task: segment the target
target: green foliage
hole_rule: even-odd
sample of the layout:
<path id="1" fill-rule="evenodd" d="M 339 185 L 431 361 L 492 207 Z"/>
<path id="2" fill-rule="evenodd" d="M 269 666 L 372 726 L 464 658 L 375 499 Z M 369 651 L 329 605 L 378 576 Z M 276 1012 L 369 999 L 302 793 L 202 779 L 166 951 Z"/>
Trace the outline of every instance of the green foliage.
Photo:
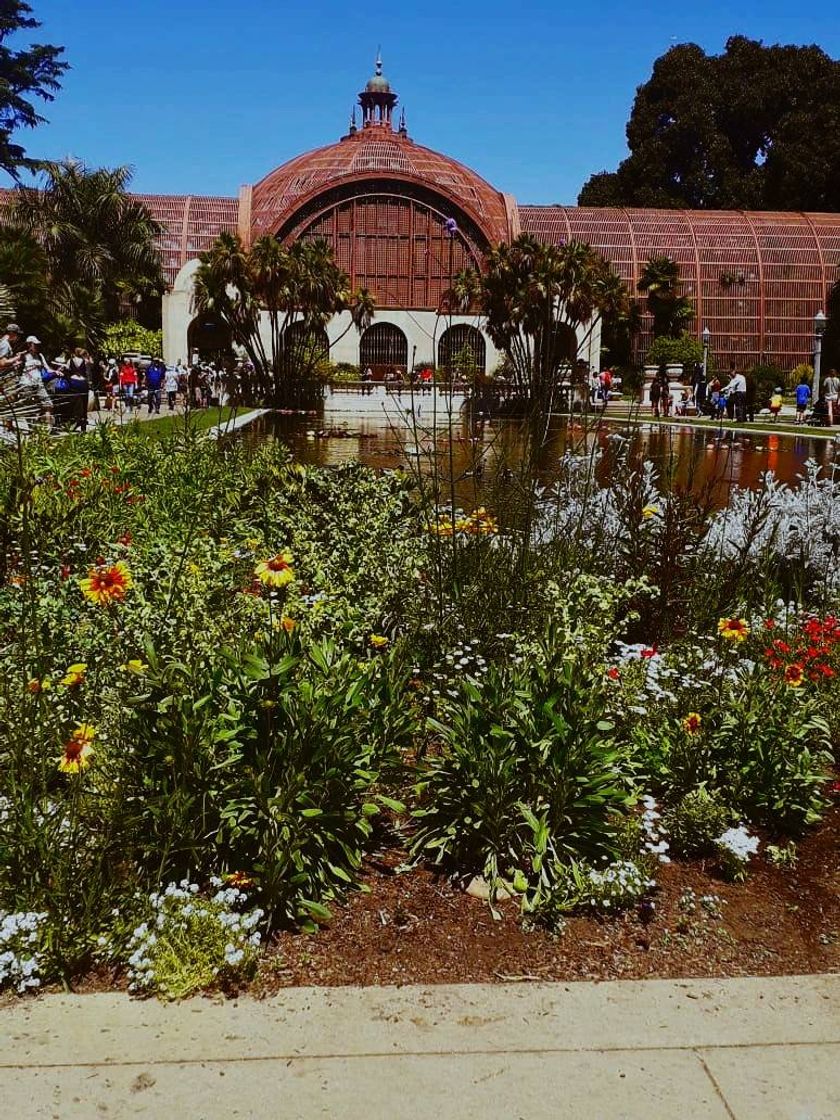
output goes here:
<path id="1" fill-rule="evenodd" d="M 672 848 L 677 855 L 702 854 L 713 850 L 714 842 L 725 829 L 731 818 L 730 811 L 717 795 L 709 793 L 703 786 L 686 793 L 677 804 L 665 814 L 663 823 Z"/>
<path id="2" fill-rule="evenodd" d="M 352 363 L 340 362 L 332 365 L 329 380 L 339 384 L 343 383 L 358 382 L 360 375 L 359 367 Z"/>
<path id="3" fill-rule="evenodd" d="M 162 357 L 162 331 L 148 329 L 134 320 L 124 320 L 108 324 L 102 335 L 101 348 L 103 354 L 108 357 L 121 358 L 125 353 L 134 351 L 154 357 Z"/>
<path id="4" fill-rule="evenodd" d="M 684 334 L 678 337 L 661 336 L 654 339 L 646 355 L 646 364 L 650 365 L 671 364 L 682 364 L 685 371 L 690 372 L 695 364 L 703 362 L 703 343 L 688 335 Z M 710 361 L 709 370 L 714 368 Z"/>
<path id="5" fill-rule="evenodd" d="M 535 895 L 552 888 L 560 867 L 572 859 L 597 858 L 614 852 L 618 813 L 627 803 L 612 724 L 600 717 L 603 709 L 601 675 L 567 647 L 560 647 L 547 632 L 537 658 L 493 667 L 481 681 L 463 680 L 454 702 L 444 702 L 429 727 L 433 742 L 420 770 L 414 852 L 430 854 L 437 862 L 483 873 L 491 882 L 508 876 Z"/>
<path id="6" fill-rule="evenodd" d="M 694 319 L 695 314 L 693 302 L 688 296 L 681 295 L 679 289 L 680 274 L 677 262 L 666 256 L 657 256 L 647 259 L 636 288 L 647 295 L 647 308 L 653 320 L 654 338 L 666 337 L 671 338 L 678 337 L 682 329 Z"/>
<path id="7" fill-rule="evenodd" d="M 770 45 L 734 35 L 720 55 L 710 55 L 693 43 L 675 45 L 655 61 L 650 79 L 638 88 L 626 131 L 630 154 L 613 173 L 601 172 L 588 180 L 578 197 L 580 205 L 715 209 L 837 211 L 840 201 L 840 64 L 817 46 Z"/>

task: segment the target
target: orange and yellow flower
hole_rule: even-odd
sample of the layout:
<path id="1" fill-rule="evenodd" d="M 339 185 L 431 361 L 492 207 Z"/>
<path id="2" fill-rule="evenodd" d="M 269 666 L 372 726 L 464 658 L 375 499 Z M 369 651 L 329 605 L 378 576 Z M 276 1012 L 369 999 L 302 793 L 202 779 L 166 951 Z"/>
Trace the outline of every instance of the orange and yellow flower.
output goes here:
<path id="1" fill-rule="evenodd" d="M 682 728 L 690 735 L 696 734 L 701 730 L 702 724 L 702 718 L 698 712 L 690 712 L 682 721 Z"/>
<path id="2" fill-rule="evenodd" d="M 292 565 L 293 561 L 292 553 L 286 550 L 278 553 L 268 560 L 259 562 L 254 569 L 254 574 L 261 583 L 274 588 L 280 588 L 294 581 L 295 575 Z"/>
<path id="3" fill-rule="evenodd" d="M 718 624 L 718 634 L 726 640 L 730 641 L 739 642 L 744 641 L 750 632 L 750 626 L 744 618 L 730 617 L 732 618 L 720 618 Z"/>
<path id="4" fill-rule="evenodd" d="M 386 647 L 389 643 L 389 638 L 383 635 L 371 634 L 369 640 L 372 647 L 379 649 Z"/>
<path id="5" fill-rule="evenodd" d="M 482 506 L 474 510 L 466 517 L 458 521 L 456 527 L 460 531 L 473 535 L 494 534 L 498 532 L 498 525 L 496 519 L 486 512 L 486 508 Z"/>
<path id="6" fill-rule="evenodd" d="M 642 517 L 644 520 L 648 520 L 656 516 L 660 512 L 658 506 L 648 505 L 642 509 Z"/>
<path id="7" fill-rule="evenodd" d="M 87 667 L 85 663 L 74 663 L 69 666 L 64 677 L 61 679 L 61 684 L 67 687 L 76 687 L 84 683 Z"/>
<path id="8" fill-rule="evenodd" d="M 38 694 L 50 690 L 52 686 L 50 678 L 46 677 L 42 679 L 34 678 L 28 681 L 27 685 L 27 689 L 30 694 Z"/>
<path id="9" fill-rule="evenodd" d="M 123 601 L 128 590 L 133 586 L 133 579 L 127 567 L 122 560 L 110 565 L 101 565 L 90 569 L 88 576 L 80 581 L 79 585 L 86 599 L 100 606 L 108 606 L 112 603 Z"/>
<path id="10" fill-rule="evenodd" d="M 95 753 L 92 744 L 96 734 L 95 728 L 90 723 L 82 723 L 74 729 L 69 740 L 65 743 L 64 750 L 58 761 L 58 769 L 65 773 L 78 773 L 87 768 L 90 764 Z"/>
<path id="11" fill-rule="evenodd" d="M 804 681 L 804 671 L 801 665 L 794 663 L 786 667 L 784 674 L 784 678 L 787 685 L 792 688 L 800 688 Z"/>
<path id="12" fill-rule="evenodd" d="M 297 624 L 296 620 L 287 616 L 283 616 L 280 621 L 280 627 L 288 634 L 292 633 Z"/>

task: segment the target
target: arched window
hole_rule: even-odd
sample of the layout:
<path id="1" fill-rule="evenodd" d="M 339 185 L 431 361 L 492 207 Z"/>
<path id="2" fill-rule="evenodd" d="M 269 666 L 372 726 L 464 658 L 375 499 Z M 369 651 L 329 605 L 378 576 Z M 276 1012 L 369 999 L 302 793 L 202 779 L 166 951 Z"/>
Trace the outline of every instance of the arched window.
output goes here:
<path id="1" fill-rule="evenodd" d="M 362 335 L 360 343 L 360 367 L 362 371 L 369 367 L 376 378 L 382 378 L 392 369 L 398 368 L 406 374 L 408 362 L 408 343 L 405 333 L 393 324 L 381 322 L 373 324 Z"/>
<path id="2" fill-rule="evenodd" d="M 298 372 L 313 376 L 319 363 L 329 359 L 329 340 L 325 329 L 320 327 L 309 328 L 300 320 L 289 325 L 283 333 L 282 342 L 282 361 L 284 371 L 288 373 Z"/>
<path id="3" fill-rule="evenodd" d="M 455 379 L 470 380 L 477 376 L 483 376 L 486 371 L 486 344 L 483 334 L 475 327 L 468 324 L 456 324 L 445 330 L 438 343 L 438 368 L 447 375 L 451 374 Z"/>

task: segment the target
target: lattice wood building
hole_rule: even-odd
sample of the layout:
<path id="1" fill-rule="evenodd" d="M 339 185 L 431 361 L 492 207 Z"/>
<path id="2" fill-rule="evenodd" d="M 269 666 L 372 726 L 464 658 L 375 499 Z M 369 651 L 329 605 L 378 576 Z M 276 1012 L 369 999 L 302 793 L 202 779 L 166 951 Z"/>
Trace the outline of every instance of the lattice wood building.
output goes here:
<path id="1" fill-rule="evenodd" d="M 338 141 L 292 159 L 254 185 L 241 187 L 237 198 L 140 195 L 162 227 L 161 251 L 171 291 L 164 299 L 165 354 L 171 361 L 219 340 L 214 328 L 192 314 L 191 289 L 197 255 L 223 230 L 238 230 L 246 243 L 265 233 L 281 238 L 326 237 L 353 284 L 370 288 L 378 307 L 375 324 L 362 339 L 350 330 L 333 350 L 333 358 L 377 367 L 440 360 L 441 348 L 470 341 L 480 363 L 491 369 L 498 356 L 474 316 L 455 317 L 457 336 L 444 337 L 450 322 L 437 314 L 450 274 L 468 265 L 480 269 L 486 248 L 525 231 L 554 244 L 578 238 L 602 252 L 633 292 L 647 258 L 667 254 L 680 264 L 683 290 L 696 304 L 695 332 L 708 325 L 718 362 L 733 358 L 743 367 L 765 360 L 788 368 L 811 357 L 814 315 L 825 303 L 827 290 L 840 275 L 840 214 L 768 213 L 607 209 L 522 205 L 455 160 L 420 145 L 408 136 L 404 114 L 395 127 L 393 116 L 397 100 L 377 58 L 376 72 L 359 95 L 360 122 L 354 110 L 347 133 Z M 598 365 L 600 340 L 596 331 L 584 344 L 583 358 Z M 642 354 L 651 340 L 648 319 L 636 344 Z M 336 319 L 328 333 L 337 338 L 347 324 Z M 457 237 L 447 237 L 446 221 L 457 222 Z"/>

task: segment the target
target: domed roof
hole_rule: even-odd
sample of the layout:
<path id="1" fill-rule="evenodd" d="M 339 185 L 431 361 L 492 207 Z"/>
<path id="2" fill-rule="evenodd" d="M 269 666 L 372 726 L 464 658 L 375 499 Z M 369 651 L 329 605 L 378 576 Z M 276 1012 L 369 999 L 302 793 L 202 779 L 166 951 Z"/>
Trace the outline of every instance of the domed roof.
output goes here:
<path id="1" fill-rule="evenodd" d="M 276 232 L 302 203 L 325 190 L 367 178 L 402 180 L 436 191 L 473 219 L 492 245 L 510 237 L 507 208 L 503 196 L 476 173 L 450 157 L 417 144 L 388 125 L 363 128 L 338 142 L 303 154 L 278 167 L 253 187 L 251 207 L 252 237 Z"/>

